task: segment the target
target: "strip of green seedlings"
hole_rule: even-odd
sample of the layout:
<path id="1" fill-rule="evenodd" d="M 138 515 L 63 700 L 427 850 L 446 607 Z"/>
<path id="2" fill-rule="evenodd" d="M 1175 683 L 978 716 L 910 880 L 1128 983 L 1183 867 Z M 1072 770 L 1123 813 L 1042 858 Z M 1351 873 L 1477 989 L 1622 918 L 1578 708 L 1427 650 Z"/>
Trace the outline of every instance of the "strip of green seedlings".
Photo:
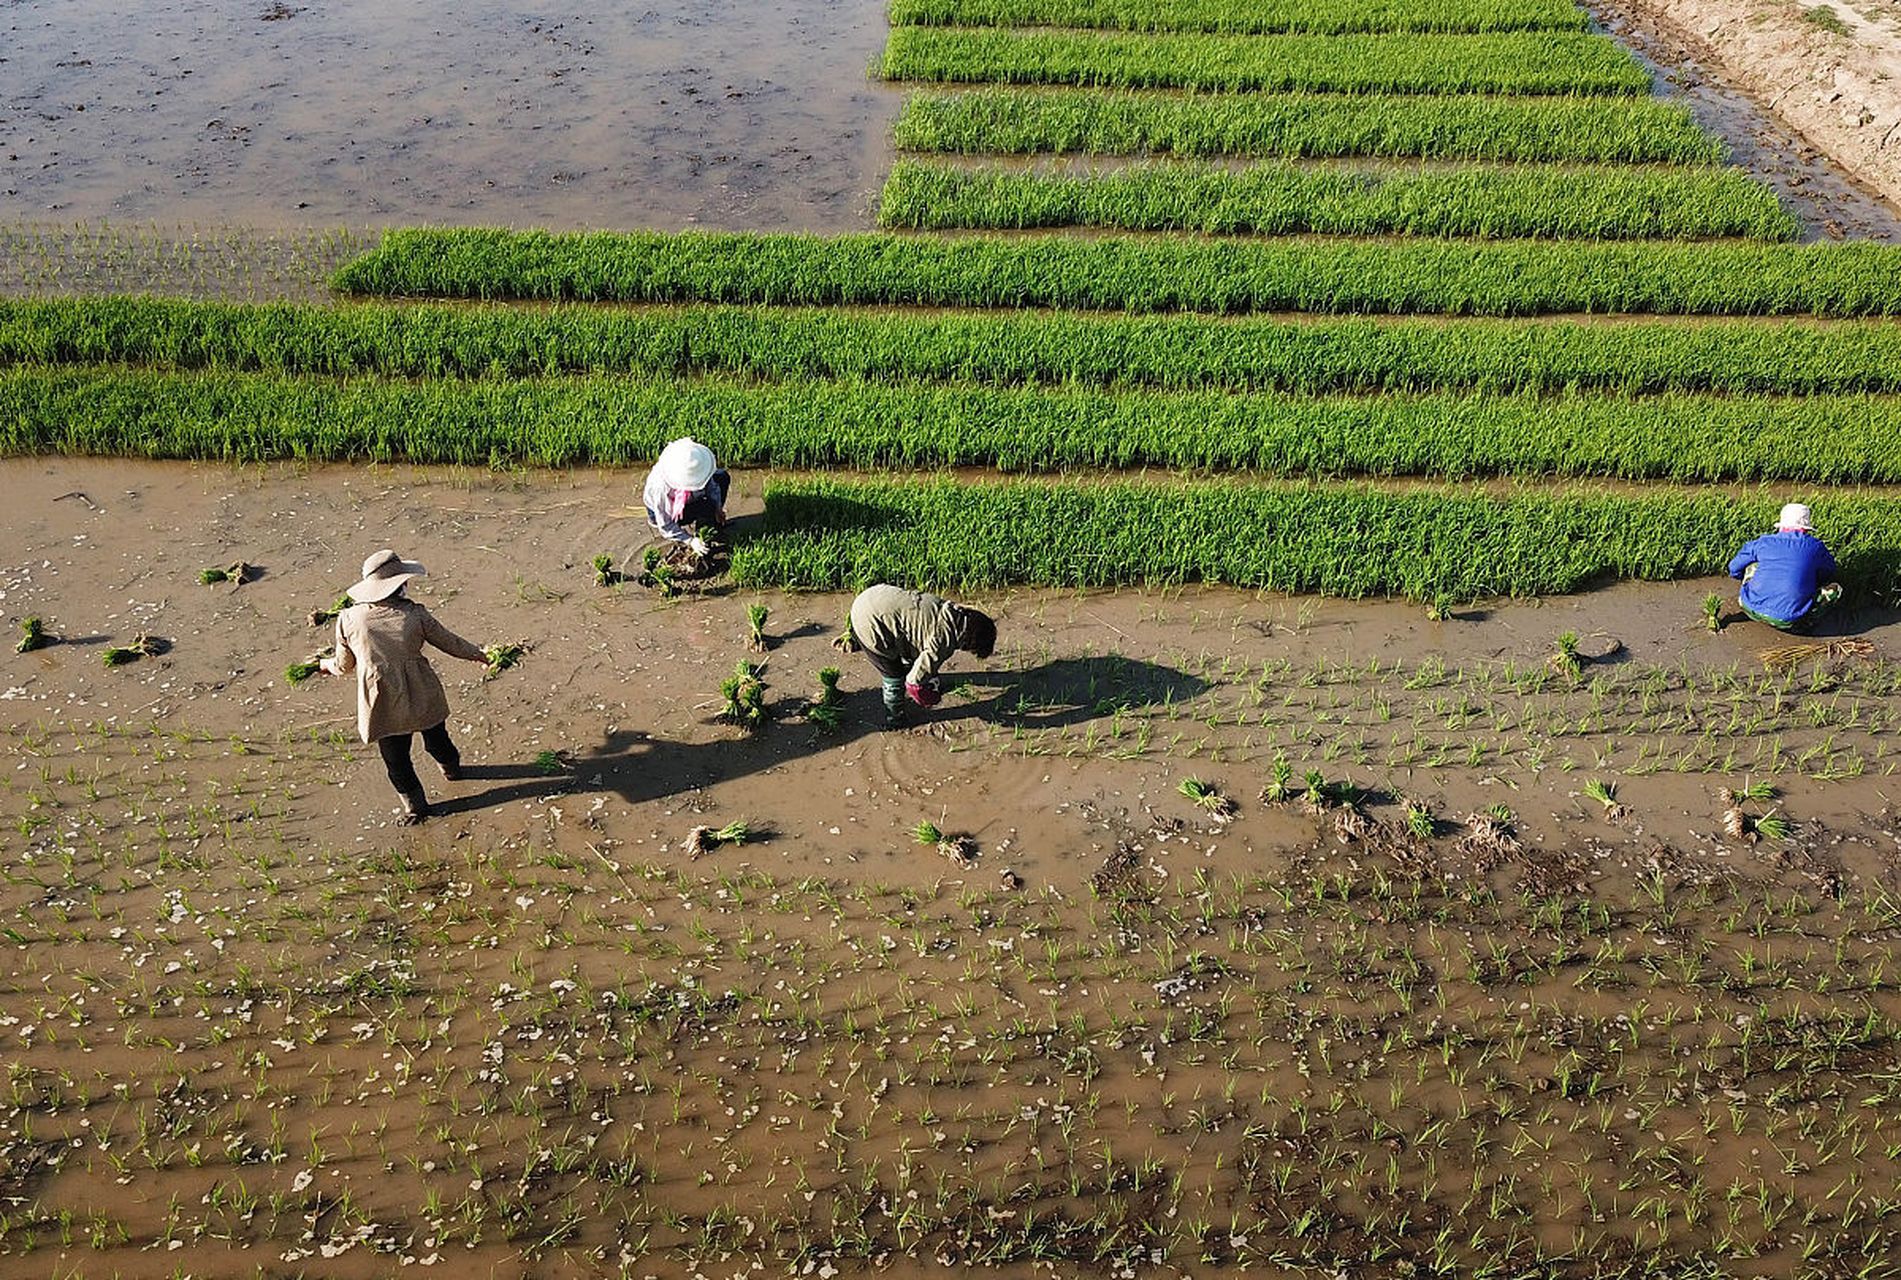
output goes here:
<path id="1" fill-rule="evenodd" d="M 1489 3 L 1461 0 L 892 0 L 888 13 L 892 26 L 1054 26 L 1142 31 L 1193 31 L 1234 33 L 1306 32 L 1332 34 L 1383 32 L 1447 33 L 1585 29 L 1589 18 L 1569 0 L 1493 0 Z"/>
<path id="2" fill-rule="evenodd" d="M 1331 240 L 1216 241 L 1164 238 L 813 236 L 747 233 L 560 233 L 490 229 L 413 228 L 388 231 L 378 248 L 343 267 L 334 282 L 344 293 L 412 296 L 608 301 L 1022 307 L 1218 312 L 1293 311 L 1514 315 L 1577 312 L 1863 316 L 1901 314 L 1901 246 L 1862 242 L 1805 245 L 1420 241 L 1397 244 Z"/>
<path id="3" fill-rule="evenodd" d="M 577 305 L 549 309 L 366 303 L 348 307 L 223 304 L 143 297 L 0 300 L 0 364 L 109 363 L 348 376 L 515 378 L 580 373 L 680 376 L 720 372 L 776 380 L 841 378 L 1308 392 L 1472 389 L 1499 392 L 1601 389 L 1636 395 L 1668 391 L 1803 395 L 1901 392 L 1901 329 L 1887 323 L 1474 321 L 1450 325 L 1435 320 L 1083 315 L 1041 311 L 968 314 L 873 313 L 821 308 L 695 308 L 624 311 Z"/>
<path id="4" fill-rule="evenodd" d="M 1265 163 L 1238 170 L 1197 163 L 1141 164 L 1099 173 L 1067 174 L 968 168 L 951 164 L 899 161 L 883 189 L 878 221 L 887 228 L 915 230 L 981 229 L 1000 230 L 1082 226 L 1122 230 L 1244 234 L 1394 235 L 1613 240 L 1742 238 L 1785 242 L 1799 237 L 1801 224 L 1780 206 L 1774 193 L 1741 170 L 1533 166 L 1469 167 L 1446 171 L 1383 172 Z"/>
<path id="5" fill-rule="evenodd" d="M 1288 91 L 1439 94 L 1462 93 L 1642 95 L 1651 92 L 1651 75 L 1627 52 L 1606 37 L 1582 32 L 1519 32 L 1477 35 L 1279 35 L 1137 34 L 949 28 L 901 27 L 892 30 L 879 72 L 885 79 L 972 83 L 1069 84 L 1111 88 L 1180 88 L 1234 91 Z"/>
<path id="6" fill-rule="evenodd" d="M 1001 153 L 1168 154 L 1187 158 L 1223 156 L 1308 158 L 1393 157 L 1534 162 L 1721 164 L 1727 155 L 1723 143 L 1697 126 L 1685 105 L 1650 97 L 1502 97 L 1463 95 L 1389 97 L 1322 94 L 1183 94 L 1005 87 L 909 93 L 894 128 L 898 148 L 918 152 Z"/>
<path id="7" fill-rule="evenodd" d="M 1608 579 L 1668 580 L 1719 573 L 1733 548 L 1771 524 L 1781 496 L 1689 491 L 1632 496 L 1585 490 L 1522 490 L 1499 495 L 1438 487 L 1396 492 L 1366 487 L 1300 483 L 955 482 L 940 480 L 889 483 L 803 478 L 768 484 L 763 529 L 735 549 L 731 573 L 741 587 L 847 588 L 880 581 L 959 589 L 1033 585 L 1066 587 L 1203 582 L 1354 597 L 1385 594 L 1462 599 L 1565 593 Z M 1901 505 L 1889 499 L 1835 494 L 1816 499 L 1847 579 L 1885 596 L 1896 590 L 1901 551 Z"/>
<path id="8" fill-rule="evenodd" d="M 1634 400 L 1569 394 L 1554 398 L 1453 393 L 1367 397 L 1140 392 L 844 382 L 633 381 L 608 376 L 521 381 L 334 380 L 245 374 L 23 368 L 0 372 L 0 453 L 237 460 L 364 460 L 473 465 L 637 465 L 651 458 L 666 441 L 690 432 L 732 465 L 802 468 L 985 467 L 1034 472 L 1074 467 L 1251 470 L 1277 474 L 1479 477 L 1499 475 L 1601 477 L 1631 480 L 1901 483 L 1901 400 L 1857 397 L 1790 399 L 1667 396 Z"/>

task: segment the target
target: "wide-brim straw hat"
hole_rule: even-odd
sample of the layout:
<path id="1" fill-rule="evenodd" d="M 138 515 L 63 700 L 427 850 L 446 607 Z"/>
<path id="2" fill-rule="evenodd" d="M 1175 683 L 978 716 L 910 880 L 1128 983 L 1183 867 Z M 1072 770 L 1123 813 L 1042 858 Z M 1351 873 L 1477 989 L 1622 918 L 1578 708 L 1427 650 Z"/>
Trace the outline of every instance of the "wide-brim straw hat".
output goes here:
<path id="1" fill-rule="evenodd" d="M 349 588 L 347 593 L 353 602 L 374 603 L 385 599 L 399 591 L 410 578 L 426 575 L 426 570 L 422 564 L 402 559 L 393 550 L 385 549 L 375 553 L 364 561 L 362 568 L 362 580 Z"/>
<path id="2" fill-rule="evenodd" d="M 1799 503 L 1789 503 L 1782 508 L 1778 521 L 1778 528 L 1784 530 L 1812 531 L 1812 514 L 1809 506 Z"/>
<path id="3" fill-rule="evenodd" d="M 716 471 L 716 460 L 712 449 L 689 438 L 683 438 L 667 444 L 659 456 L 656 466 L 668 487 L 676 490 L 697 491 L 705 487 Z"/>

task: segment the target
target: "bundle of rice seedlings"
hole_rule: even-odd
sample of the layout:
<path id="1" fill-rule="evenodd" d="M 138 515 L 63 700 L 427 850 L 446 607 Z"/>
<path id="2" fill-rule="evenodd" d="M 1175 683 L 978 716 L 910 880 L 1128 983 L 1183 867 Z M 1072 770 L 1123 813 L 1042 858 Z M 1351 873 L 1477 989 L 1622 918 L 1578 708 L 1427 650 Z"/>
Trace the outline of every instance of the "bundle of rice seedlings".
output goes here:
<path id="1" fill-rule="evenodd" d="M 978 856 L 978 846 L 974 837 L 964 834 L 949 835 L 929 820 L 923 820 L 913 830 L 913 836 L 919 844 L 935 847 L 939 854 L 963 867 L 968 867 L 974 864 Z"/>
<path id="2" fill-rule="evenodd" d="M 1223 825 L 1233 821 L 1238 811 L 1238 807 L 1233 800 L 1222 794 L 1217 787 L 1191 776 L 1178 783 L 1178 792 L 1191 800 L 1208 814 L 1215 823 Z"/>
<path id="3" fill-rule="evenodd" d="M 198 577 L 201 584 L 210 585 L 229 582 L 234 587 L 252 580 L 255 575 L 254 568 L 241 560 L 228 566 L 204 568 L 200 571 Z"/>
<path id="4" fill-rule="evenodd" d="M 522 657 L 531 647 L 525 641 L 486 647 L 483 651 L 488 663 L 484 678 L 492 678 L 502 672 L 519 664 Z"/>
<path id="5" fill-rule="evenodd" d="M 20 623 L 21 637 L 16 644 L 16 652 L 21 653 L 31 652 L 47 646 L 52 641 L 44 630 L 43 620 L 38 616 L 28 616 Z"/>

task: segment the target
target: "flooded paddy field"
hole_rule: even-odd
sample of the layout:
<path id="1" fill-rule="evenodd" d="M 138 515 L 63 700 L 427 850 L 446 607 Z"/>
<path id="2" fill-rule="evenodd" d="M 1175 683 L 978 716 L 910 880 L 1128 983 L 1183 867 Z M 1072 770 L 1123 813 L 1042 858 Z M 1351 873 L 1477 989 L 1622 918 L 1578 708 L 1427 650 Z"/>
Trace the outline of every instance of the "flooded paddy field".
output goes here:
<path id="1" fill-rule="evenodd" d="M 0 1001 L 10 1091 L 0 1141 L 0 1247 L 51 1275 L 277 1274 L 714 1275 L 753 1265 L 851 1274 L 982 1263 L 1008 1274 L 1200 1274 L 1212 1266 L 1400 1276 L 1502 1268 L 1605 1275 L 1704 1257 L 1777 1275 L 1886 1264 L 1897 1248 L 1893 1058 L 1901 1008 L 1890 958 L 1901 916 L 1901 826 L 1891 798 L 1901 670 L 1851 651 L 1770 669 L 1760 654 L 1785 638 L 1739 620 L 1712 634 L 1695 608 L 1704 584 L 1622 588 L 1423 621 L 1416 607 L 1202 591 L 999 594 L 1002 643 L 989 663 L 958 659 L 951 696 L 911 730 L 881 732 L 870 668 L 834 649 L 844 596 L 653 595 L 595 583 L 590 559 L 640 542 L 626 476 L 6 462 L 15 543 L 0 574 L 8 614 L 41 616 L 54 646 L 7 658 L 0 694 L 0 789 L 14 851 L 0 902 L 9 969 Z M 349 687 L 283 673 L 328 636 L 308 621 L 391 530 L 432 570 L 417 595 L 472 639 L 527 643 L 521 665 L 490 678 L 447 673 L 469 777 L 451 785 L 422 767 L 439 815 L 404 832 L 374 755 L 355 741 Z M 745 657 L 762 662 L 774 721 L 755 736 L 717 721 L 719 680 Z M 749 838 L 694 857 L 680 847 L 692 828 L 744 821 Z M 840 727 L 807 716 L 826 665 L 842 667 Z M 916 841 L 924 821 L 976 841 L 968 865 Z M 110 668 L 99 654 L 137 631 L 162 651 Z M 257 575 L 240 586 L 199 584 L 198 569 L 244 559 Z M 746 648 L 746 606 L 769 606 L 765 657 Z M 1885 635 L 1887 616 L 1851 615 L 1833 642 Z M 1234 803 L 1198 805 L 1178 789 L 1192 775 Z M 1581 666 L 1552 660 L 1563 632 L 1580 634 Z M 757 476 L 740 476 L 739 519 L 757 512 Z"/>

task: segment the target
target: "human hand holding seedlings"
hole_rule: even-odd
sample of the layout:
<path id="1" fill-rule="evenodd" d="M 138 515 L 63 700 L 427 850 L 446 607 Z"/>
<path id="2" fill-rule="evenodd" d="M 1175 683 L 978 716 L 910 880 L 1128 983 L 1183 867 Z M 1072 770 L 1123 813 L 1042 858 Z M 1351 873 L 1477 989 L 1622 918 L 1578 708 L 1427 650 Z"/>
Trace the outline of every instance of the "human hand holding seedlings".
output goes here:
<path id="1" fill-rule="evenodd" d="M 704 539 L 696 535 L 690 538 L 687 545 L 694 555 L 703 558 L 707 557 L 709 553 L 709 546 Z"/>
<path id="2" fill-rule="evenodd" d="M 906 687 L 907 697 L 919 706 L 925 708 L 931 708 L 941 704 L 943 694 L 930 682 L 907 682 Z"/>

